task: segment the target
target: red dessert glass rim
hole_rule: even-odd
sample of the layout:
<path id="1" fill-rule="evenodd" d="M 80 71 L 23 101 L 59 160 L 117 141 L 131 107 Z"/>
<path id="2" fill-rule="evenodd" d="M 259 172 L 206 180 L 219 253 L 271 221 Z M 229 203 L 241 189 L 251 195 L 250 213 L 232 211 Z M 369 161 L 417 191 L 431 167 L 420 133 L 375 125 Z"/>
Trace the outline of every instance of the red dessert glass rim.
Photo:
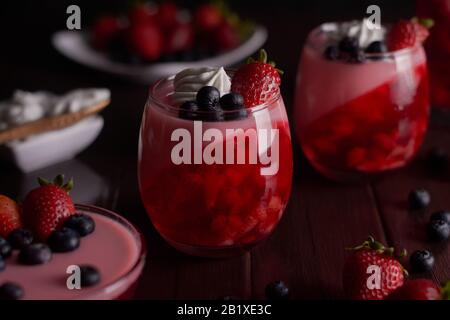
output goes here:
<path id="1" fill-rule="evenodd" d="M 401 56 L 409 54 L 423 47 L 424 46 L 421 44 L 415 46 L 393 51 L 389 51 L 380 53 L 365 53 L 366 57 L 374 60 L 374 62 L 380 61 L 384 58 L 392 58 Z M 324 24 L 332 23 L 339 24 L 345 23 L 347 21 L 343 21 L 339 22 L 329 22 L 321 24 L 313 29 L 308 35 L 305 45 L 306 45 L 316 51 L 320 49 L 312 41 L 313 37 L 317 37 L 321 34 L 326 32 L 321 29 Z"/>
<path id="2" fill-rule="evenodd" d="M 149 100 L 160 108 L 174 116 L 178 117 L 178 113 L 180 110 L 178 107 L 171 105 L 163 101 L 159 98 L 157 94 L 163 85 L 173 81 L 174 76 L 170 76 L 165 78 L 160 79 L 149 88 L 149 94 L 147 104 Z M 278 87 L 272 96 L 266 101 L 262 104 L 251 107 L 245 109 L 249 115 L 258 112 L 267 108 L 271 106 L 281 98 L 280 88 Z M 192 113 L 202 115 L 213 114 L 217 111 L 213 110 L 200 110 Z M 236 110 L 223 110 L 222 112 L 227 115 L 238 114 L 242 109 L 238 109 Z M 227 74 L 234 73 L 234 70 L 226 69 Z M 166 97 L 174 93 L 173 91 L 164 96 Z"/>
<path id="3" fill-rule="evenodd" d="M 97 206 L 80 204 L 75 204 L 76 211 L 81 211 L 101 215 L 110 219 L 118 223 L 124 227 L 132 233 L 139 247 L 139 253 L 135 263 L 131 267 L 127 272 L 112 282 L 99 287 L 89 292 L 89 296 L 95 296 L 99 293 L 106 291 L 115 287 L 119 284 L 126 281 L 130 275 L 140 268 L 144 266 L 146 260 L 147 250 L 145 239 L 143 235 L 135 225 L 120 215 L 111 211 Z"/>

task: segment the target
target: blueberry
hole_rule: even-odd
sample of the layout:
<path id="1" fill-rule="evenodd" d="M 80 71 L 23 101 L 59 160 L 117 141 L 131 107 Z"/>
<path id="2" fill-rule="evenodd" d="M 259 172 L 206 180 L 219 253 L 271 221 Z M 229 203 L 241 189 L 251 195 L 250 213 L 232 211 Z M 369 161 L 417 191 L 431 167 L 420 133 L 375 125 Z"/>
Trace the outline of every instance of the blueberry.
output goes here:
<path id="1" fill-rule="evenodd" d="M 448 224 L 450 224 L 450 211 L 441 210 L 443 211 L 438 211 L 431 214 L 430 219 L 431 221 L 436 220 L 442 220 L 446 222 Z"/>
<path id="2" fill-rule="evenodd" d="M 100 282 L 101 278 L 100 273 L 97 268 L 89 265 L 82 265 L 84 266 L 80 266 L 81 278 L 81 286 L 84 287 L 91 286 L 95 285 Z"/>
<path id="3" fill-rule="evenodd" d="M 36 265 L 43 264 L 49 262 L 52 258 L 52 254 L 50 248 L 46 245 L 42 243 L 33 243 L 21 249 L 19 256 L 19 262 L 26 265 Z"/>
<path id="4" fill-rule="evenodd" d="M 283 281 L 276 281 L 267 285 L 265 289 L 265 294 L 267 299 L 270 300 L 287 300 L 289 297 L 289 289 Z"/>
<path id="5" fill-rule="evenodd" d="M 425 189 L 417 189 L 411 191 L 408 196 L 408 204 L 410 209 L 413 210 L 419 210 L 424 209 L 429 205 L 431 200 L 430 195 Z"/>
<path id="6" fill-rule="evenodd" d="M 24 293 L 24 291 L 22 287 L 14 283 L 10 282 L 5 282 L 7 283 L 3 283 L 0 287 L 0 300 L 17 300 L 23 297 Z"/>
<path id="7" fill-rule="evenodd" d="M 7 241 L 3 238 L 0 237 L 0 256 L 4 258 L 8 258 L 10 256 L 12 252 L 12 248 L 8 241 Z"/>
<path id="8" fill-rule="evenodd" d="M 48 244 L 53 252 L 69 252 L 74 250 L 78 248 L 80 244 L 80 236 L 77 231 L 66 227 L 64 227 L 59 230 L 54 231 L 50 236 L 48 240 Z"/>
<path id="9" fill-rule="evenodd" d="M 339 43 L 339 51 L 345 53 L 347 53 L 351 55 L 356 54 L 359 50 L 359 43 L 357 38 L 349 37 L 344 37 Z"/>
<path id="10" fill-rule="evenodd" d="M 432 241 L 438 242 L 441 241 L 447 240 L 450 236 L 450 226 L 446 221 L 442 220 L 433 220 L 428 223 L 427 230 L 428 238 Z"/>
<path id="11" fill-rule="evenodd" d="M 179 117 L 184 119 L 191 120 L 200 120 L 200 117 L 198 112 L 199 108 L 196 102 L 192 101 L 186 101 L 180 106 Z"/>
<path id="12" fill-rule="evenodd" d="M 4 270 L 5 270 L 6 266 L 6 263 L 3 257 L 0 256 L 0 272 Z"/>
<path id="13" fill-rule="evenodd" d="M 339 59 L 339 50 L 337 46 L 335 45 L 330 45 L 325 49 L 324 54 L 324 55 L 326 59 L 334 61 Z"/>
<path id="14" fill-rule="evenodd" d="M 68 218 L 64 224 L 65 227 L 72 229 L 78 232 L 78 234 L 82 237 L 83 237 L 92 233 L 95 229 L 95 221 L 90 216 L 83 214 L 75 214 Z"/>
<path id="15" fill-rule="evenodd" d="M 234 120 L 246 118 L 248 115 L 247 111 L 244 106 L 244 99 L 240 94 L 236 93 L 230 93 L 221 97 L 220 101 L 220 105 L 224 111 L 225 111 L 223 115 L 226 120 Z"/>
<path id="16" fill-rule="evenodd" d="M 223 111 L 221 109 L 215 108 L 214 111 L 209 113 L 203 117 L 203 120 L 206 121 L 210 121 L 214 122 L 219 121 L 224 121 L 225 119 L 225 115 Z"/>
<path id="17" fill-rule="evenodd" d="M 212 86 L 207 86 L 203 87 L 197 92 L 196 99 L 198 106 L 202 109 L 214 109 L 219 102 L 220 97 L 220 93 L 218 89 Z"/>
<path id="18" fill-rule="evenodd" d="M 12 231 L 8 236 L 8 241 L 14 249 L 20 249 L 24 247 L 25 246 L 30 245 L 33 241 L 33 237 L 30 231 L 23 229 L 19 228 Z"/>
<path id="19" fill-rule="evenodd" d="M 351 55 L 348 59 L 349 62 L 354 63 L 364 63 L 366 60 L 365 54 L 363 52 L 359 51 Z"/>
<path id="20" fill-rule="evenodd" d="M 387 52 L 387 48 L 384 42 L 382 41 L 374 41 L 370 43 L 365 50 L 366 53 L 383 53 Z"/>
<path id="21" fill-rule="evenodd" d="M 446 150 L 442 148 L 437 147 L 430 150 L 427 155 L 426 160 L 427 165 L 431 171 L 438 172 L 444 171 L 448 166 L 449 160 L 449 156 Z"/>
<path id="22" fill-rule="evenodd" d="M 427 272 L 431 271 L 434 265 L 435 260 L 433 254 L 427 250 L 419 250 L 414 252 L 413 252 L 410 257 L 410 265 L 413 271 L 416 272 L 420 273 Z"/>
<path id="23" fill-rule="evenodd" d="M 222 96 L 220 99 L 220 106 L 225 110 L 235 110 L 240 109 L 244 107 L 244 101 L 243 97 L 239 93 L 235 93 L 231 92 Z"/>

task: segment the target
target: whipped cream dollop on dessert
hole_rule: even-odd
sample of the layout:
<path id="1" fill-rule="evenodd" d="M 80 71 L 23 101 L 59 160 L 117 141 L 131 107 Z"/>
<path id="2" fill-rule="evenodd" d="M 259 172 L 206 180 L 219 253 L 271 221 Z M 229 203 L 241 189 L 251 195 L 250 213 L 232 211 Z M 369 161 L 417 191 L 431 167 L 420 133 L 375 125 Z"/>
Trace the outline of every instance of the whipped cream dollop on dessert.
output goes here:
<path id="1" fill-rule="evenodd" d="M 78 112 L 84 108 L 92 106 L 102 101 L 110 99 L 110 91 L 107 89 L 90 88 L 92 89 L 77 89 L 60 96 L 45 91 L 31 92 L 16 90 L 11 99 L 0 103 L 0 131 L 29 122 L 38 120 L 42 118 L 57 116 L 62 114 Z"/>
<path id="2" fill-rule="evenodd" d="M 356 20 L 348 22 L 340 23 L 326 23 L 321 26 L 321 28 L 324 32 L 328 33 L 331 40 L 338 41 L 346 37 L 353 38 L 357 38 L 360 48 L 366 48 L 372 43 L 376 41 L 384 41 L 386 34 L 386 29 L 384 26 L 380 26 L 377 28 L 373 27 L 373 25 L 367 18 L 362 20 Z"/>
<path id="3" fill-rule="evenodd" d="M 197 92 L 203 87 L 208 86 L 215 86 L 219 91 L 221 96 L 230 92 L 231 84 L 230 78 L 223 67 L 217 68 L 204 67 L 200 68 L 189 68 L 182 71 L 175 75 L 174 80 L 174 93 L 172 96 L 173 103 L 177 104 L 181 104 L 186 101 L 190 101 L 195 100 Z"/>

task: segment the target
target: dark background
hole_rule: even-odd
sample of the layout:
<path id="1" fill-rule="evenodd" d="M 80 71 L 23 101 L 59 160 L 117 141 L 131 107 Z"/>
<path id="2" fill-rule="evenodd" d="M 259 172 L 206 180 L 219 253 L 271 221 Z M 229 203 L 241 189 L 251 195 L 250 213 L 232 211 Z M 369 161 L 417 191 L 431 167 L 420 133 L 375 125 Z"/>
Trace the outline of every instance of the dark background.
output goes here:
<path id="1" fill-rule="evenodd" d="M 119 212 L 137 224 L 143 230 L 149 244 L 149 258 L 138 292 L 138 298 L 217 298 L 226 294 L 244 298 L 260 298 L 264 296 L 264 287 L 270 281 L 282 279 L 290 285 L 293 298 L 342 298 L 341 269 L 345 256 L 344 247 L 361 242 L 370 233 L 385 242 L 412 250 L 429 246 L 424 240 L 424 217 L 413 220 L 407 217 L 404 204 L 407 193 L 412 187 L 425 186 L 433 193 L 432 210 L 449 207 L 448 198 L 450 187 L 448 174 L 437 179 L 427 177 L 422 167 L 422 155 L 410 166 L 370 183 L 355 186 L 333 183 L 319 176 L 302 157 L 297 142 L 293 139 L 295 159 L 295 173 L 290 203 L 280 224 L 268 241 L 243 256 L 227 260 L 210 260 L 187 257 L 170 248 L 155 232 L 141 204 L 137 186 L 136 162 L 139 124 L 149 87 L 95 71 L 72 62 L 59 55 L 50 45 L 50 34 L 65 27 L 67 5 L 78 4 L 82 12 L 82 28 L 87 29 L 90 21 L 100 12 L 120 10 L 128 4 L 124 1 L 38 1 L 0 1 L 0 100 L 8 98 L 15 89 L 33 90 L 47 90 L 60 93 L 79 87 L 109 87 L 112 92 L 112 104 L 103 112 L 105 126 L 98 140 L 74 160 L 26 175 L 19 172 L 8 163 L 0 162 L 0 192 L 20 199 L 29 188 L 36 176 L 51 176 L 60 172 L 75 176 L 75 197 Z M 368 5 L 377 4 L 381 6 L 383 23 L 414 16 L 414 0 L 379 1 L 351 0 L 327 1 L 273 1 L 230 0 L 231 7 L 241 15 L 266 26 L 270 32 L 266 47 L 270 56 L 285 73 L 283 77 L 282 92 L 290 115 L 296 72 L 302 46 L 308 31 L 322 22 L 363 18 Z M 450 262 L 448 247 L 432 246 L 437 258 L 435 271 L 429 275 L 438 282 L 450 277 L 448 266 Z M 447 130 L 429 133 L 424 151 L 437 143 L 450 148 L 450 137 Z M 195 1 L 186 1 L 188 6 Z"/>

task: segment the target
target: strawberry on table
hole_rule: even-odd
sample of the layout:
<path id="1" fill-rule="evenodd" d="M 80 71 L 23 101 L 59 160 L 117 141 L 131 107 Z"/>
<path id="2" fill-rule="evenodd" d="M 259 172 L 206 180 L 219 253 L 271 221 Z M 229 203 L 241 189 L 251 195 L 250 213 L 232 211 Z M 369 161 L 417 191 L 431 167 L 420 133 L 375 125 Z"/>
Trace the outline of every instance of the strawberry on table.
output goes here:
<path id="1" fill-rule="evenodd" d="M 249 58 L 248 62 L 237 70 L 232 78 L 231 91 L 237 93 L 241 94 L 244 99 L 244 103 L 246 107 L 252 107 L 263 103 L 269 100 L 274 94 L 278 92 L 281 81 L 280 75 L 281 71 L 275 68 L 275 62 L 267 62 L 267 53 L 263 48 L 259 53 L 259 58 L 256 60 Z"/>
<path id="2" fill-rule="evenodd" d="M 386 298 L 389 300 L 442 300 L 441 292 L 441 288 L 437 285 L 431 280 L 427 279 L 415 279 L 413 280 L 409 280 L 401 287 L 397 289 L 393 292 Z"/>
<path id="3" fill-rule="evenodd" d="M 10 232 L 16 229 L 21 227 L 21 217 L 20 208 L 18 204 L 13 200 L 3 195 L 0 195 L 0 237 L 6 238 Z"/>
<path id="4" fill-rule="evenodd" d="M 72 200 L 68 193 L 73 188 L 73 180 L 71 179 L 65 185 L 63 176 L 59 175 L 51 182 L 40 178 L 38 179 L 40 186 L 27 194 L 23 204 L 23 220 L 27 227 L 32 231 L 36 238 L 42 240 L 46 240 L 51 233 L 63 225 L 66 220 L 75 213 L 75 208 Z"/>
<path id="5" fill-rule="evenodd" d="M 415 19 L 409 20 L 401 20 L 394 25 L 387 36 L 387 40 L 388 46 L 391 51 L 394 51 L 406 48 L 413 47 L 422 43 L 428 38 L 429 34 L 428 29 L 433 26 L 433 21 L 429 19 Z"/>
<path id="6" fill-rule="evenodd" d="M 369 237 L 363 244 L 351 249 L 352 253 L 347 259 L 344 267 L 343 276 L 343 285 L 348 298 L 358 300 L 382 300 L 396 289 L 402 286 L 405 280 L 406 271 L 394 256 L 394 248 L 387 248 L 379 242 L 375 241 L 373 237 Z M 373 276 L 375 268 L 379 268 L 380 281 L 378 285 L 368 285 L 373 283 L 369 277 Z"/>

